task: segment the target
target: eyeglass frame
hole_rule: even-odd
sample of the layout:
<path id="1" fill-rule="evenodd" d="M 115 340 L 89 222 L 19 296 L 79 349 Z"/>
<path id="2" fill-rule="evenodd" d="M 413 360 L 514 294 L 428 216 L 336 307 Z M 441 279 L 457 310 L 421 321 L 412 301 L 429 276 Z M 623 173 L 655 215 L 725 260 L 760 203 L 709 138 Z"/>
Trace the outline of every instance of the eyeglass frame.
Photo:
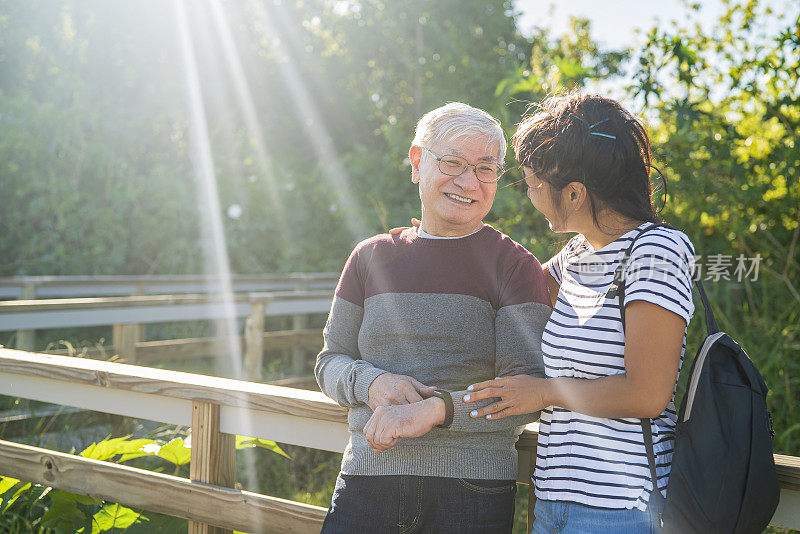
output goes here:
<path id="1" fill-rule="evenodd" d="M 479 182 L 487 184 L 495 184 L 500 180 L 502 176 L 508 169 L 504 169 L 502 164 L 498 163 L 495 163 L 497 170 L 497 174 L 495 179 L 491 181 L 487 181 L 480 178 L 477 173 L 477 166 L 481 164 L 472 164 L 466 161 L 466 159 L 455 154 L 447 154 L 440 156 L 438 156 L 426 147 L 422 147 L 432 155 L 437 162 L 437 166 L 442 173 L 448 176 L 457 177 L 462 175 L 469 167 L 473 167 L 473 173 Z M 464 160 L 465 165 L 462 171 L 458 174 L 451 174 L 441 169 L 441 161 L 447 156 L 452 156 Z"/>

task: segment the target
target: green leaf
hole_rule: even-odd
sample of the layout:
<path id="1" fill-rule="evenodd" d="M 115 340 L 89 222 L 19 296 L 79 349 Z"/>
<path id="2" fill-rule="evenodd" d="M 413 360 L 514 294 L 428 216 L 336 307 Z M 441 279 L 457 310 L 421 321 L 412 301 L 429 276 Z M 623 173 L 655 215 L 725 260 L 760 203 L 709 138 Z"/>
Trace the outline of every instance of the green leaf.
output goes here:
<path id="1" fill-rule="evenodd" d="M 119 455 L 123 455 L 121 461 L 127 460 L 136 457 L 148 455 L 148 452 L 141 450 L 145 445 L 157 443 L 149 439 L 129 439 L 129 435 L 124 437 L 109 439 L 94 443 L 82 451 L 80 455 L 84 457 L 104 461 Z"/>
<path id="2" fill-rule="evenodd" d="M 32 484 L 30 483 L 26 483 L 17 489 L 11 498 L 4 502 L 3 507 L 0 513 L 1 514 L 5 513 L 9 508 L 22 494 L 26 492 L 31 488 Z"/>
<path id="3" fill-rule="evenodd" d="M 177 465 L 184 465 L 190 462 L 191 456 L 191 451 L 190 444 L 186 443 L 182 438 L 176 438 L 161 447 L 156 455 Z"/>
<path id="4" fill-rule="evenodd" d="M 0 477 L 0 495 L 5 493 L 18 483 L 21 481 L 11 477 Z"/>
<path id="5" fill-rule="evenodd" d="M 147 518 L 143 517 L 141 513 L 115 503 L 104 506 L 93 517 L 93 526 L 92 533 L 105 531 L 114 528 L 128 528 L 140 519 L 147 521 Z"/>
<path id="6" fill-rule="evenodd" d="M 278 446 L 276 442 L 267 440 L 236 435 L 235 440 L 235 446 L 237 450 L 242 450 L 240 449 L 258 447 L 270 450 L 287 458 L 291 459 L 292 458 Z"/>
<path id="7" fill-rule="evenodd" d="M 54 504 L 63 502 L 67 503 L 69 502 L 86 505 L 95 505 L 100 506 L 103 500 L 83 495 L 60 490 L 53 490 L 50 495 L 50 497 Z"/>
<path id="8" fill-rule="evenodd" d="M 71 526 L 74 524 L 72 518 L 82 519 L 84 514 L 77 506 L 75 501 L 62 500 L 57 502 L 55 499 L 49 509 L 42 515 L 41 520 L 43 525 L 54 529 L 58 523 L 67 523 Z"/>

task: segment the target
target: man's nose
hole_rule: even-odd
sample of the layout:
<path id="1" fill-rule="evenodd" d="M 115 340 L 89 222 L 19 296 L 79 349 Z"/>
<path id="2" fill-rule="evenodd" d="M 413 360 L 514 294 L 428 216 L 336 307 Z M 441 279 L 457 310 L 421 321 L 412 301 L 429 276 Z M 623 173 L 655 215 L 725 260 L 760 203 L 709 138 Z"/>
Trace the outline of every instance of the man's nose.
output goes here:
<path id="1" fill-rule="evenodd" d="M 454 178 L 454 183 L 463 189 L 469 191 L 476 190 L 481 186 L 479 181 L 477 178 L 476 169 L 473 165 L 468 165 L 461 174 Z"/>

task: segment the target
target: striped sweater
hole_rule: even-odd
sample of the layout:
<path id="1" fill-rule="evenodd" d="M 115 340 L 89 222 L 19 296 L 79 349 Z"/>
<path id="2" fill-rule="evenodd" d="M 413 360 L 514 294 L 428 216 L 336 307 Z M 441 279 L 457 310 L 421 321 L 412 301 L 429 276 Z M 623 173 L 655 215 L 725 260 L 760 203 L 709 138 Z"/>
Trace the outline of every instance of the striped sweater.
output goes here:
<path id="1" fill-rule="evenodd" d="M 483 479 L 516 479 L 517 459 L 514 445 L 523 425 L 538 418 L 538 412 L 495 421 L 471 418 L 468 412 L 488 403 L 463 403 L 466 385 L 495 377 L 525 373 L 544 377 L 540 338 L 550 313 L 548 292 L 540 264 L 525 248 L 486 224 L 480 231 L 458 239 L 425 239 L 412 228 L 394 236 L 382 234 L 366 240 L 354 249 L 343 270 L 324 332 L 324 346 L 317 358 L 315 373 L 322 392 L 349 409 L 350 439 L 343 456 L 342 473 L 356 475 L 415 475 Z M 455 413 L 450 429 L 435 428 L 422 437 L 401 440 L 393 449 L 377 455 L 368 445 L 362 431 L 373 412 L 368 405 L 368 389 L 374 378 L 385 372 L 409 375 L 428 385 L 451 391 Z"/>

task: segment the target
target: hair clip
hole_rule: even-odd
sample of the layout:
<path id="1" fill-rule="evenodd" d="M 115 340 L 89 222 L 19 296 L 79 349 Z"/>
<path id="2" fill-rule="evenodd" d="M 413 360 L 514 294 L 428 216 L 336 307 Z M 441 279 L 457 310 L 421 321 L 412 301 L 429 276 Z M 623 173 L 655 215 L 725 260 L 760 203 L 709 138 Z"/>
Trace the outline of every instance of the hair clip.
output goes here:
<path id="1" fill-rule="evenodd" d="M 589 135 L 593 135 L 605 137 L 612 139 L 616 139 L 616 136 L 613 136 L 613 135 L 596 132 L 589 132 Z"/>
<path id="2" fill-rule="evenodd" d="M 589 135 L 593 135 L 600 136 L 612 139 L 616 139 L 616 136 L 608 134 L 606 134 L 598 132 L 593 132 L 589 131 Z M 594 127 L 598 125 L 606 122 L 610 120 L 609 118 L 606 118 L 593 124 L 589 126 L 589 130 L 592 130 Z"/>
<path id="3" fill-rule="evenodd" d="M 588 122 L 583 118 L 573 113 L 569 113 L 569 115 L 583 122 L 588 125 Z"/>
<path id="4" fill-rule="evenodd" d="M 610 120 L 608 117 L 595 123 L 590 125 L 588 123 L 585 119 L 573 113 L 570 113 L 571 116 L 587 124 L 589 130 L 591 130 L 595 127 Z M 590 135 L 600 136 L 612 139 L 616 139 L 617 137 L 613 135 L 590 131 L 589 134 Z"/>

